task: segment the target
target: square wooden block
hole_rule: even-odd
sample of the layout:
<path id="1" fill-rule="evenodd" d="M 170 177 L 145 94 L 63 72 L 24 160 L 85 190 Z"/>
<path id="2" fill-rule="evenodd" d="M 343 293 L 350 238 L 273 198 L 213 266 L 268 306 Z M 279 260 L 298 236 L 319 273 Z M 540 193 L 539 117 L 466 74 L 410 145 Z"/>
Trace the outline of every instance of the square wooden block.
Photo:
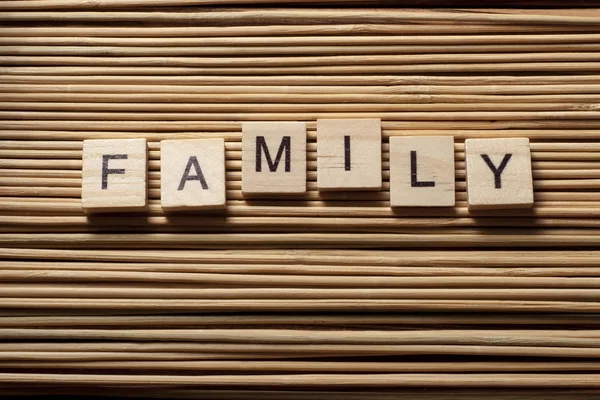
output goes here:
<path id="1" fill-rule="evenodd" d="M 319 190 L 380 190 L 382 186 L 382 173 L 381 150 L 382 145 L 381 132 L 381 119 L 319 119 L 317 123 L 317 185 Z"/>
<path id="2" fill-rule="evenodd" d="M 147 146 L 146 139 L 116 139 L 104 140 L 94 139 L 83 141 L 82 194 L 82 207 L 85 212 L 143 211 L 147 208 Z"/>
<path id="3" fill-rule="evenodd" d="M 247 194 L 283 194 L 306 193 L 306 124 L 302 122 L 243 122 L 242 127 L 242 193 Z"/>
<path id="4" fill-rule="evenodd" d="M 525 138 L 501 138 L 497 139 L 466 139 L 465 146 L 467 187 L 468 204 L 470 209 L 530 208 L 533 204 L 533 185 L 531 159 L 529 139 Z"/>
<path id="5" fill-rule="evenodd" d="M 455 177 L 454 154 L 454 136 L 423 136 L 421 137 L 390 137 L 390 206 L 395 207 L 449 207 L 455 205 Z"/>
<path id="6" fill-rule="evenodd" d="M 226 207 L 225 145 L 223 138 L 209 139 L 170 140 L 161 141 L 161 206 L 165 211 L 219 209 Z"/>

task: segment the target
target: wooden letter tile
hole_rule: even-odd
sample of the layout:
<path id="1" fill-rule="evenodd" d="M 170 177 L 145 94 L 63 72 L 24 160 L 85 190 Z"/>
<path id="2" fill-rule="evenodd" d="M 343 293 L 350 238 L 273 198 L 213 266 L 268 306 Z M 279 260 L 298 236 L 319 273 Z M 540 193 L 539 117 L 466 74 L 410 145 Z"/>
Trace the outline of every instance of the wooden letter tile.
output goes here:
<path id="1" fill-rule="evenodd" d="M 224 208 L 226 204 L 225 149 L 224 139 L 209 139 L 167 140 L 161 142 L 161 206 L 165 211 L 212 209 Z"/>
<path id="2" fill-rule="evenodd" d="M 244 122 L 242 126 L 242 193 L 247 194 L 290 194 L 306 192 L 306 124 L 302 122 Z"/>
<path id="3" fill-rule="evenodd" d="M 85 212 L 143 211 L 147 208 L 147 148 L 146 139 L 121 139 L 101 140 L 95 139 L 83 141 L 82 194 L 82 207 Z"/>
<path id="4" fill-rule="evenodd" d="M 501 139 L 466 139 L 465 144 L 467 190 L 469 209 L 519 208 L 530 208 L 533 204 L 533 189 L 532 172 L 529 139 L 525 138 L 513 138 Z"/>
<path id="5" fill-rule="evenodd" d="M 325 119 L 317 121 L 317 185 L 319 190 L 380 190 L 382 186 L 381 139 L 381 121 L 377 119 Z"/>
<path id="6" fill-rule="evenodd" d="M 417 207 L 430 206 L 445 207 L 454 206 L 455 200 L 454 136 L 423 137 L 390 137 L 390 203 L 392 207 Z"/>

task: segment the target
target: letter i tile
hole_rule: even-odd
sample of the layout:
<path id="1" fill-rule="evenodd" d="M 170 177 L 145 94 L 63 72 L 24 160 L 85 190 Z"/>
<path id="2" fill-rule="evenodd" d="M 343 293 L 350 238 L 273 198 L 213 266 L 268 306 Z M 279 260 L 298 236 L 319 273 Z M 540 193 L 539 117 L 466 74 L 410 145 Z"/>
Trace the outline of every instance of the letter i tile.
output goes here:
<path id="1" fill-rule="evenodd" d="M 380 190 L 382 186 L 382 173 L 381 150 L 382 145 L 381 126 L 381 121 L 377 119 L 318 119 L 317 124 L 317 182 L 318 190 L 324 191 L 329 190 Z"/>

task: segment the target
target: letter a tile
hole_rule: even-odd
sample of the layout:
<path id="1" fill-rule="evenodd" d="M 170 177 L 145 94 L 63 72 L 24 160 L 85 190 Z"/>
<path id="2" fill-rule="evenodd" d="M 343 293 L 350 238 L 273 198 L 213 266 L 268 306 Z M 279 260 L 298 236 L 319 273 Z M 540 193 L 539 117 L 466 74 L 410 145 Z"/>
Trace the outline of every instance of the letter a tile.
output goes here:
<path id="1" fill-rule="evenodd" d="M 306 192 L 306 124 L 302 122 L 243 122 L 242 127 L 242 193 L 247 194 L 300 194 Z"/>
<path id="2" fill-rule="evenodd" d="M 529 138 L 501 138 L 499 139 L 466 139 L 465 146 L 467 187 L 468 204 L 470 209 L 530 208 L 533 204 L 533 184 Z"/>
<path id="3" fill-rule="evenodd" d="M 390 206 L 395 207 L 423 207 L 430 206 L 445 207 L 454 206 L 455 200 L 454 138 L 450 136 L 424 136 L 420 137 L 390 137 Z"/>
<path id="4" fill-rule="evenodd" d="M 381 121 L 377 119 L 323 119 L 317 121 L 317 185 L 319 190 L 380 190 L 382 186 L 381 137 Z"/>
<path id="5" fill-rule="evenodd" d="M 164 211 L 172 211 L 195 210 L 224 208 L 226 203 L 225 150 L 224 138 L 210 139 L 166 140 L 161 142 L 161 205 Z"/>
<path id="6" fill-rule="evenodd" d="M 83 141 L 82 192 L 82 208 L 86 212 L 145 211 L 147 206 L 147 148 L 146 139 L 116 139 L 104 140 L 95 139 Z"/>

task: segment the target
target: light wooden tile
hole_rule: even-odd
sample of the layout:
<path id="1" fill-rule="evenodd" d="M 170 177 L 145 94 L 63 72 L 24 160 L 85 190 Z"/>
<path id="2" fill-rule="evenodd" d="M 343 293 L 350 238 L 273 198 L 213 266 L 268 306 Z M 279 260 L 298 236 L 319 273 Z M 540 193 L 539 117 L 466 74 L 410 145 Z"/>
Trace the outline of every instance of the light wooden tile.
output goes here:
<path id="1" fill-rule="evenodd" d="M 319 190 L 380 190 L 382 186 L 381 137 L 381 121 L 377 119 L 322 119 L 317 121 L 317 185 Z"/>
<path id="2" fill-rule="evenodd" d="M 82 208 L 87 212 L 142 211 L 147 207 L 147 149 L 146 139 L 116 139 L 104 140 L 94 139 L 83 141 L 82 194 Z"/>
<path id="3" fill-rule="evenodd" d="M 455 200 L 454 138 L 450 136 L 429 137 L 424 136 L 420 137 L 390 137 L 390 206 L 395 207 L 427 207 L 431 206 L 438 207 L 454 206 Z"/>
<path id="4" fill-rule="evenodd" d="M 167 211 L 213 209 L 225 208 L 226 202 L 225 151 L 224 139 L 212 139 L 166 140 L 161 142 L 161 207 Z"/>
<path id="5" fill-rule="evenodd" d="M 465 141 L 468 204 L 470 209 L 527 208 L 533 206 L 533 184 L 529 138 L 511 138 L 501 139 L 469 139 Z"/>
<path id="6" fill-rule="evenodd" d="M 306 124 L 302 122 L 243 122 L 242 127 L 242 190 L 244 194 L 290 194 L 306 192 Z"/>

